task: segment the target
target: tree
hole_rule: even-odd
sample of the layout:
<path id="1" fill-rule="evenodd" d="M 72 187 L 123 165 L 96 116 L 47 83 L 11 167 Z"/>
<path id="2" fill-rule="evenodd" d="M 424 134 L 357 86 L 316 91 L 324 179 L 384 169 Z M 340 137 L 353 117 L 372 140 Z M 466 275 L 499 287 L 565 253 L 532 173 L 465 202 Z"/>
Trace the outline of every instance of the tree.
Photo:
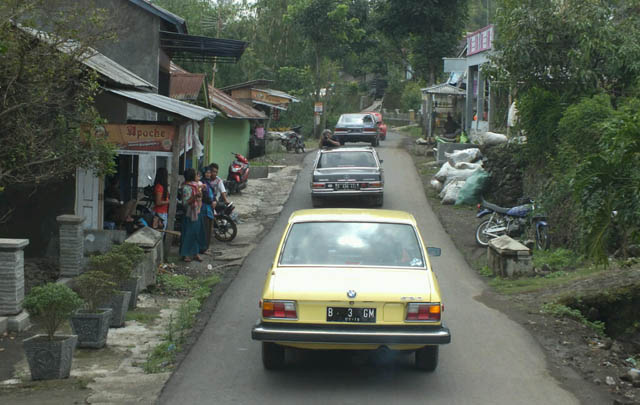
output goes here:
<path id="1" fill-rule="evenodd" d="M 93 136 L 91 128 L 101 120 L 93 105 L 95 96 L 99 91 L 96 74 L 83 66 L 80 61 L 91 54 L 90 44 L 101 39 L 112 38 L 110 32 L 102 30 L 101 9 L 83 6 L 69 7 L 63 12 L 49 12 L 48 7 L 56 1 L 34 0 L 10 0 L 0 3 L 0 190 L 13 185 L 27 184 L 36 185 L 60 178 L 75 171 L 79 167 L 104 172 L 113 166 L 113 149 L 103 140 Z M 44 34 L 28 28 L 46 24 L 51 34 Z M 9 219 L 7 212 L 0 221 Z"/>
<path id="2" fill-rule="evenodd" d="M 624 94 L 626 88 L 634 83 L 640 72 L 640 47 L 635 39 L 640 31 L 639 9 L 630 2 L 615 0 L 568 0 L 564 1 L 548 0 L 500 0 L 496 13 L 497 33 L 494 46 L 497 51 L 492 60 L 500 70 L 500 79 L 508 81 L 514 88 L 525 89 L 536 87 L 572 94 L 577 96 L 593 94 L 599 90 L 604 90 L 614 95 Z"/>
<path id="3" fill-rule="evenodd" d="M 425 79 L 432 85 L 435 81 L 437 76 L 441 74 L 443 65 L 442 58 L 451 55 L 455 50 L 463 34 L 468 12 L 468 0 L 382 0 L 377 3 L 377 10 L 381 29 L 386 35 L 399 42 L 406 40 L 411 51 L 410 60 L 412 67 L 419 77 Z"/>

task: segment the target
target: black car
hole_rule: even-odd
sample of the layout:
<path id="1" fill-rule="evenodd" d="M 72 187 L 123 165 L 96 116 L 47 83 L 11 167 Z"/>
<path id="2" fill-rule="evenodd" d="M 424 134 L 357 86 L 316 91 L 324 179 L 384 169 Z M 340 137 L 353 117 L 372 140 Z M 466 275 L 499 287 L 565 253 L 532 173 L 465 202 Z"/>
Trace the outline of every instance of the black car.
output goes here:
<path id="1" fill-rule="evenodd" d="M 374 115 L 370 113 L 350 113 L 348 114 L 342 114 L 339 119 L 334 130 L 334 137 L 342 146 L 347 142 L 367 142 L 374 146 L 378 146 L 381 137 L 380 130 L 376 122 Z"/>
<path id="2" fill-rule="evenodd" d="M 319 151 L 314 162 L 312 179 L 310 187 L 312 203 L 314 207 L 321 205 L 324 200 L 340 198 L 365 197 L 378 206 L 383 206 L 383 196 L 384 178 L 380 160 L 375 149 L 367 146 L 363 147 L 338 148 Z"/>

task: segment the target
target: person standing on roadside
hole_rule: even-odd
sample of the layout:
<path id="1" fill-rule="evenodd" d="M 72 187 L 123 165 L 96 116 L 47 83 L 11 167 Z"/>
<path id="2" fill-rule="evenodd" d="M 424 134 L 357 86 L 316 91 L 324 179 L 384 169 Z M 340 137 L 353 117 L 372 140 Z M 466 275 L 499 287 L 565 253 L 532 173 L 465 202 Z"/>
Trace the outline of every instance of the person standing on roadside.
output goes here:
<path id="1" fill-rule="evenodd" d="M 200 250 L 201 255 L 206 253 L 210 245 L 212 228 L 216 203 L 215 198 L 215 193 L 211 184 L 211 171 L 210 167 L 205 167 L 203 174 L 203 182 L 205 186 L 203 189 L 203 212 L 202 216 L 205 235 L 205 244 Z"/>
<path id="2" fill-rule="evenodd" d="M 153 210 L 163 221 L 163 230 L 166 230 L 168 218 L 169 197 L 168 188 L 168 170 L 162 167 L 157 169 L 154 184 L 153 195 L 154 193 L 154 203 Z"/>
<path id="3" fill-rule="evenodd" d="M 186 208 L 182 224 L 180 246 L 180 255 L 185 262 L 191 262 L 192 258 L 198 261 L 203 261 L 199 255 L 202 238 L 202 218 L 200 214 L 202 201 L 202 189 L 200 184 L 196 177 L 196 171 L 192 168 L 187 168 L 184 173 L 185 182 L 182 188 L 182 201 Z"/>
<path id="4" fill-rule="evenodd" d="M 226 189 L 224 185 L 224 181 L 218 176 L 219 167 L 217 163 L 211 163 L 209 167 L 211 171 L 211 178 L 210 183 L 214 191 L 217 202 L 221 197 L 225 203 L 229 204 L 230 202 L 227 196 Z"/>

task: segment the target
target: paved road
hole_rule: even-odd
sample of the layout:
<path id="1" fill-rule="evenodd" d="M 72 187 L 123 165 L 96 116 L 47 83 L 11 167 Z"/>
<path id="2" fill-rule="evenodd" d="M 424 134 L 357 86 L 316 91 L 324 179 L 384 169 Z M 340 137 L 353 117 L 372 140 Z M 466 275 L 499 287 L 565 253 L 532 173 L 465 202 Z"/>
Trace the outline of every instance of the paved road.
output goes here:
<path id="1" fill-rule="evenodd" d="M 445 302 L 445 319 L 452 332 L 452 343 L 440 348 L 440 364 L 435 373 L 423 373 L 413 369 L 413 356 L 398 354 L 372 356 L 339 352 L 294 352 L 289 360 L 289 368 L 269 373 L 262 368 L 259 343 L 251 340 L 249 331 L 259 315 L 257 304 L 263 281 L 290 213 L 297 209 L 310 208 L 308 187 L 312 154 L 305 158 L 306 168 L 301 173 L 289 200 L 274 227 L 247 259 L 237 278 L 228 289 L 199 339 L 166 386 L 159 402 L 165 404 L 394 404 L 415 403 L 461 404 L 575 404 L 579 401 L 561 386 L 547 371 L 543 352 L 528 333 L 501 313 L 487 307 L 474 299 L 483 292 L 484 284 L 468 266 L 438 222 L 421 190 L 422 186 L 409 155 L 399 147 L 400 137 L 391 133 L 379 149 L 386 172 L 385 208 L 405 210 L 415 215 L 428 245 L 442 247 L 443 255 L 432 260 L 440 282 Z"/>

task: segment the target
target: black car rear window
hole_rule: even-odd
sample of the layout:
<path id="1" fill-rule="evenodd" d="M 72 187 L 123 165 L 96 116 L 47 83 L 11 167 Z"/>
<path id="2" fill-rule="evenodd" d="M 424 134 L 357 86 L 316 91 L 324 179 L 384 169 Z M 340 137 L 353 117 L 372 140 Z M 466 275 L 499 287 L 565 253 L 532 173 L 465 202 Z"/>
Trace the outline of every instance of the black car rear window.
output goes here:
<path id="1" fill-rule="evenodd" d="M 351 152 L 334 152 L 322 153 L 316 167 L 319 168 L 329 168 L 352 167 L 378 167 L 374 156 L 372 152 L 362 151 L 353 151 Z"/>

